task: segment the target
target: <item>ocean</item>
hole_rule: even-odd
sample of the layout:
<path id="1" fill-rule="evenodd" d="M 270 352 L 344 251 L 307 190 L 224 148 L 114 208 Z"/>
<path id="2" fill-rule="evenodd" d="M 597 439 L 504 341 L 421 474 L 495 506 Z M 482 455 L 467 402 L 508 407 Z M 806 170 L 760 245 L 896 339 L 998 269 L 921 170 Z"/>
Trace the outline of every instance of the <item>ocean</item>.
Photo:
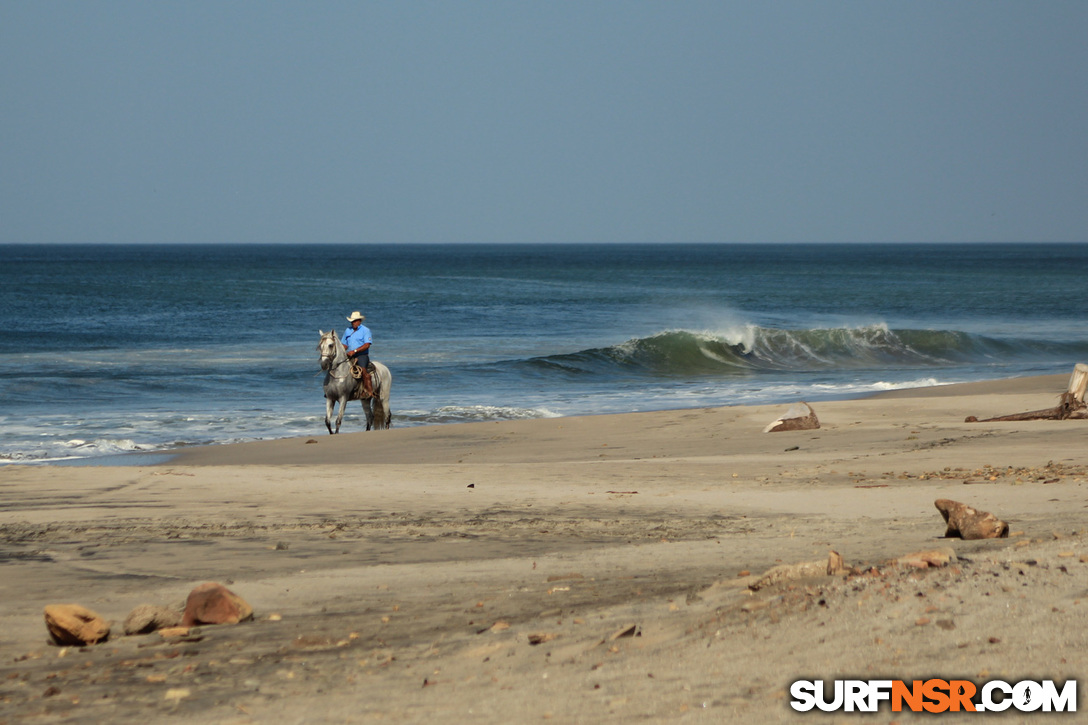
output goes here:
<path id="1" fill-rule="evenodd" d="M 187 446 L 326 434 L 317 345 L 320 330 L 345 330 L 349 313 L 361 309 L 375 338 L 370 356 L 391 368 L 393 427 L 745 404 L 811 402 L 899 388 L 1063 372 L 1088 359 L 1084 293 L 1088 270 L 1088 244 L 482 245 L 0 245 L 0 463 L 61 463 L 138 451 L 168 451 Z M 342 431 L 364 430 L 361 405 L 350 404 Z"/>

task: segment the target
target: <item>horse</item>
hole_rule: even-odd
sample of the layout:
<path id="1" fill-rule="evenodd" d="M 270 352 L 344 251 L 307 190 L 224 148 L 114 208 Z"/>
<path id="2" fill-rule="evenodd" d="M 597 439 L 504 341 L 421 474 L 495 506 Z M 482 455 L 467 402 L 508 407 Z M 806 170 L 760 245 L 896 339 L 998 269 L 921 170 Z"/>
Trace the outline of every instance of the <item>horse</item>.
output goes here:
<path id="1" fill-rule="evenodd" d="M 390 392 L 392 377 L 387 367 L 381 363 L 371 362 L 375 370 L 371 373 L 373 396 L 368 398 L 362 396 L 362 381 L 351 376 L 351 362 L 334 331 L 325 332 L 318 330 L 321 337 L 317 347 L 320 354 L 320 368 L 326 371 L 323 387 L 326 404 L 325 424 L 330 434 L 339 433 L 346 406 L 350 400 L 359 399 L 366 415 L 366 431 L 391 428 Z M 334 428 L 331 423 L 334 407 L 338 401 L 340 405 Z"/>

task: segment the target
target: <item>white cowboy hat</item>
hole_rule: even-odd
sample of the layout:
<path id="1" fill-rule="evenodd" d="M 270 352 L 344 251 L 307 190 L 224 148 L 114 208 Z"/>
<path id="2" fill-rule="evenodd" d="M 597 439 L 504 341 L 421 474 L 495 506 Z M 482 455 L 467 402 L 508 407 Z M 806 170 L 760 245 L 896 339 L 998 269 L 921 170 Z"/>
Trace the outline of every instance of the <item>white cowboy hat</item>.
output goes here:
<path id="1" fill-rule="evenodd" d="M 367 318 L 358 311 L 354 311 L 351 315 L 346 318 L 350 322 L 357 320 L 363 321 Z"/>

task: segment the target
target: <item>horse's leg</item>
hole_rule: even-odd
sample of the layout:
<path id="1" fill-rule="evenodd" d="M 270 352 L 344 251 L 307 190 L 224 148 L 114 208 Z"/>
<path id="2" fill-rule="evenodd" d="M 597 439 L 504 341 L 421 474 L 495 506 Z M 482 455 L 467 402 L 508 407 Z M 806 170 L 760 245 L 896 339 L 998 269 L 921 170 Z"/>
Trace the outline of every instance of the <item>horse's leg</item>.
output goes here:
<path id="1" fill-rule="evenodd" d="M 339 433 L 348 400 L 346 395 L 342 395 L 339 400 L 339 408 L 336 421 L 335 432 Z"/>
<path id="2" fill-rule="evenodd" d="M 384 412 L 379 398 L 375 398 L 372 402 L 372 410 L 373 430 L 380 430 L 384 429 Z"/>
<path id="3" fill-rule="evenodd" d="M 373 419 L 372 400 L 369 398 L 365 398 L 360 401 L 364 410 L 366 421 L 366 431 L 370 431 L 372 429 Z"/>
<path id="4" fill-rule="evenodd" d="M 330 434 L 333 434 L 331 423 L 334 405 L 334 399 L 326 397 L 326 409 L 325 424 Z"/>

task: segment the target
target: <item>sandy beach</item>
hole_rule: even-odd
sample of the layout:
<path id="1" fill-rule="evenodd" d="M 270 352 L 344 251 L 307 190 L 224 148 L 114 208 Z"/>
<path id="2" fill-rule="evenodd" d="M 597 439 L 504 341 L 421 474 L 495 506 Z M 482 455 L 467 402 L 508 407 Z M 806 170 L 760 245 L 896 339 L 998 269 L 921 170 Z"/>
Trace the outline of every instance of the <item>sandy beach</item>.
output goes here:
<path id="1" fill-rule="evenodd" d="M 167 463 L 112 467 L 0 466 L 0 723 L 105 722 L 659 722 L 914 721 L 912 713 L 801 715 L 790 708 L 789 686 L 796 679 L 1080 679 L 1088 670 L 1088 421 L 963 422 L 1053 406 L 1069 380 L 1060 375 L 892 392 L 865 399 L 814 403 L 820 430 L 763 433 L 789 406 L 733 407 L 451 425 L 309 437 L 182 450 Z M 254 606 L 253 622 L 200 628 L 181 638 L 122 635 L 121 622 L 140 603 L 180 607 L 193 586 L 221 581 Z M 77 602 L 115 622 L 110 641 L 84 649 L 49 645 L 42 607 Z M 949 540 L 934 500 L 958 500 L 1010 523 L 1009 539 Z M 826 559 L 832 550 L 842 555 L 850 572 L 783 582 L 754 591 L 750 586 L 775 565 Z M 950 546 L 959 560 L 930 570 L 887 565 L 898 556 Z"/>

